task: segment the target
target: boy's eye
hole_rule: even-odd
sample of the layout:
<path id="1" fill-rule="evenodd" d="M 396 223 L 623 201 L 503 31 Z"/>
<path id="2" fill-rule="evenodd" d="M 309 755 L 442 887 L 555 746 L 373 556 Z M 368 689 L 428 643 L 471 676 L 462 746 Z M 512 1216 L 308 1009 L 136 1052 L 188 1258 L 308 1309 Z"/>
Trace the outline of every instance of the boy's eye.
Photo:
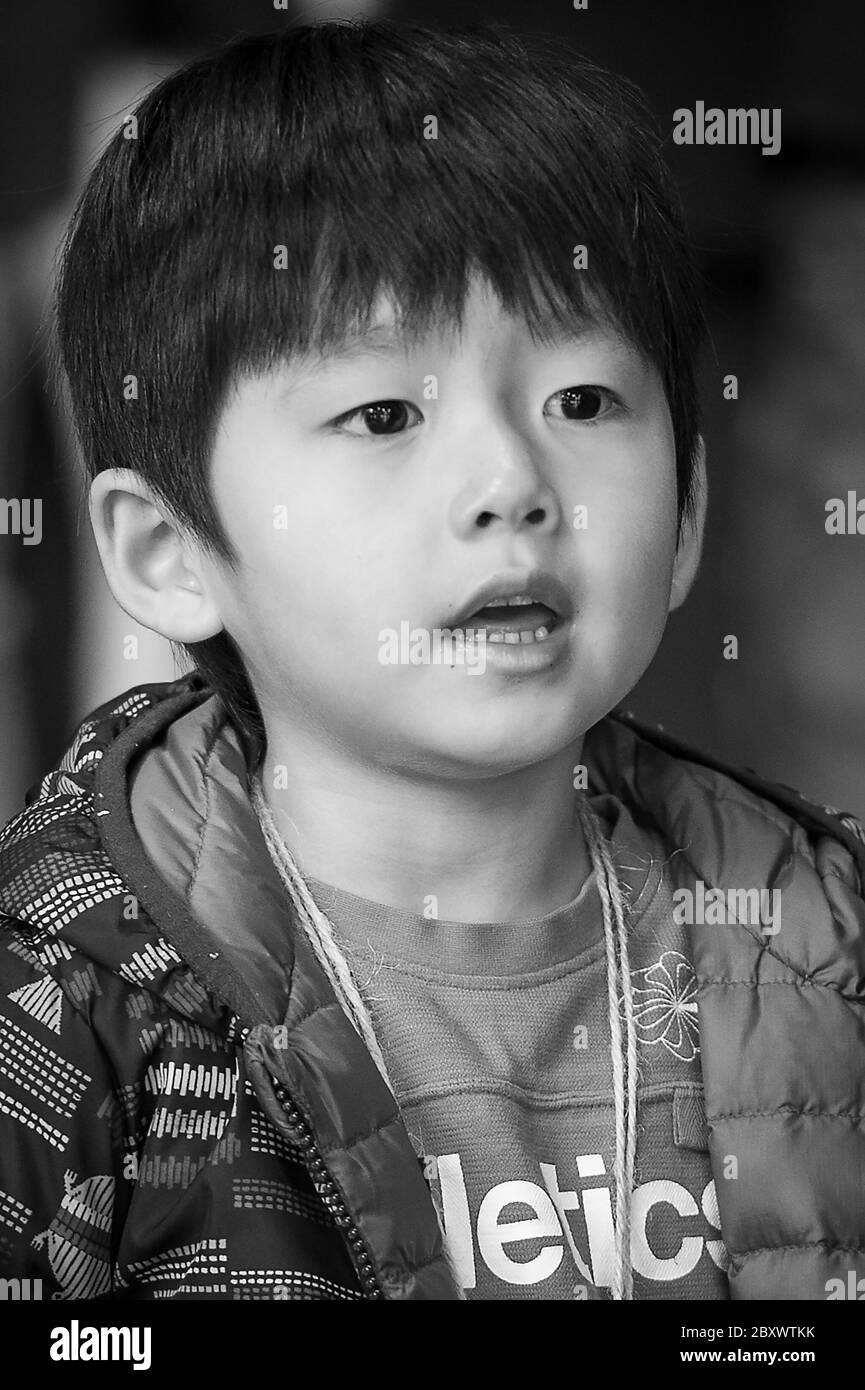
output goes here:
<path id="1" fill-rule="evenodd" d="M 593 422 L 613 411 L 618 403 L 613 395 L 606 388 L 590 385 L 582 385 L 567 388 L 554 394 L 546 404 L 545 410 L 555 418 L 562 418 L 570 421 Z"/>
<path id="2" fill-rule="evenodd" d="M 335 427 L 344 428 L 352 424 L 356 427 L 345 429 L 349 434 L 394 435 L 404 432 L 410 425 L 419 423 L 422 417 L 415 407 L 403 400 L 383 400 L 361 406 L 340 416 L 333 422 Z"/>

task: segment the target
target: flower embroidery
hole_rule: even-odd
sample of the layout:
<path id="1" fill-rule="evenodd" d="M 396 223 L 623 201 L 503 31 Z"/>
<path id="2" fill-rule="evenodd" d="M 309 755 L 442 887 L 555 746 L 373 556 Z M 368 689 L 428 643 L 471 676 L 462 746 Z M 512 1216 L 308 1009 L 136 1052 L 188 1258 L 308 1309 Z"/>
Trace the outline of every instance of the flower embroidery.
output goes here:
<path id="1" fill-rule="evenodd" d="M 656 963 L 649 967 L 631 972 L 632 990 L 636 1031 L 646 1045 L 662 1044 L 668 1051 L 684 1061 L 693 1060 L 699 1053 L 699 1036 L 696 977 L 692 966 L 685 956 L 676 951 L 666 951 Z"/>

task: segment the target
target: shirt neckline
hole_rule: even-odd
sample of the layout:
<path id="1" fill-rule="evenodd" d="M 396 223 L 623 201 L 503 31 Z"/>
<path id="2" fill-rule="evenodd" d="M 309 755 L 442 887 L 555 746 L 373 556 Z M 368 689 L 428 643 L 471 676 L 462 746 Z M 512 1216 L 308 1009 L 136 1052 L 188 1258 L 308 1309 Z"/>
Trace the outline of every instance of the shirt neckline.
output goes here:
<path id="1" fill-rule="evenodd" d="M 306 883 L 319 908 L 327 915 L 341 944 L 364 956 L 448 976 L 472 975 L 502 977 L 528 974 L 560 966 L 581 956 L 599 945 L 603 936 L 603 918 L 594 869 L 590 868 L 574 899 L 537 919 L 513 922 L 455 922 L 408 911 L 368 899 L 307 875 Z M 629 923 L 633 927 L 654 896 L 662 872 L 645 833 L 638 831 L 626 807 L 611 794 L 602 794 L 589 798 L 609 838 L 617 875 L 633 906 Z"/>

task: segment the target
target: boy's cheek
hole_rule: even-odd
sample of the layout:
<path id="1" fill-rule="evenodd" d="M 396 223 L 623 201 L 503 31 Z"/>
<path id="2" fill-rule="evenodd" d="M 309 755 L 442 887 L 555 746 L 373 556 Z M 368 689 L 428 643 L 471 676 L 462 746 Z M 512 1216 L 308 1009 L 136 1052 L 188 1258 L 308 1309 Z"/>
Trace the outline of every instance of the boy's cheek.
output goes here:
<path id="1" fill-rule="evenodd" d="M 582 479 L 568 478 L 560 494 L 563 510 L 578 544 L 595 541 L 601 549 L 614 554 L 637 547 L 644 554 L 674 543 L 677 491 L 674 459 L 663 449 L 651 448 L 637 456 L 631 452 L 597 460 L 597 465 Z"/>
<path id="2" fill-rule="evenodd" d="M 625 505 L 613 508 L 601 502 L 593 507 L 590 501 L 585 512 L 575 514 L 574 542 L 577 574 L 588 587 L 598 586 L 603 592 L 614 591 L 620 599 L 629 594 L 635 599 L 649 599 L 656 589 L 668 588 L 675 556 L 675 498 L 669 506 L 658 496 L 641 498 L 639 494 L 630 496 Z"/>
<path id="3" fill-rule="evenodd" d="M 600 646 L 605 650 L 612 666 L 639 666 L 643 659 L 647 663 L 660 641 L 667 619 L 672 571 L 672 560 L 665 552 L 651 549 L 643 539 L 635 537 L 615 552 L 609 545 L 599 552 L 599 568 L 585 588 L 585 602 L 581 604 L 584 619 Z"/>

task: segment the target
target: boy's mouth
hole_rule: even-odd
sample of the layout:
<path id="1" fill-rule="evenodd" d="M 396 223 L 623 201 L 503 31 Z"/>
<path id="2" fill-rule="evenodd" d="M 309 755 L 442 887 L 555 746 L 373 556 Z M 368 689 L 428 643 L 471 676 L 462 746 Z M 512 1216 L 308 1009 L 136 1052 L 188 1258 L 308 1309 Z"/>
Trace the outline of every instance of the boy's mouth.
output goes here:
<path id="1" fill-rule="evenodd" d="M 546 640 L 572 613 L 572 604 L 568 592 L 555 577 L 538 571 L 528 573 L 511 571 L 494 575 L 476 590 L 449 627 L 462 629 L 468 637 L 472 632 L 484 631 L 487 641 L 525 645 Z"/>
<path id="2" fill-rule="evenodd" d="M 554 609 L 528 596 L 519 596 L 510 600 L 485 605 L 467 617 L 462 625 L 468 631 L 484 630 L 488 641 L 523 642 L 542 641 L 553 631 L 559 620 L 559 616 Z"/>

